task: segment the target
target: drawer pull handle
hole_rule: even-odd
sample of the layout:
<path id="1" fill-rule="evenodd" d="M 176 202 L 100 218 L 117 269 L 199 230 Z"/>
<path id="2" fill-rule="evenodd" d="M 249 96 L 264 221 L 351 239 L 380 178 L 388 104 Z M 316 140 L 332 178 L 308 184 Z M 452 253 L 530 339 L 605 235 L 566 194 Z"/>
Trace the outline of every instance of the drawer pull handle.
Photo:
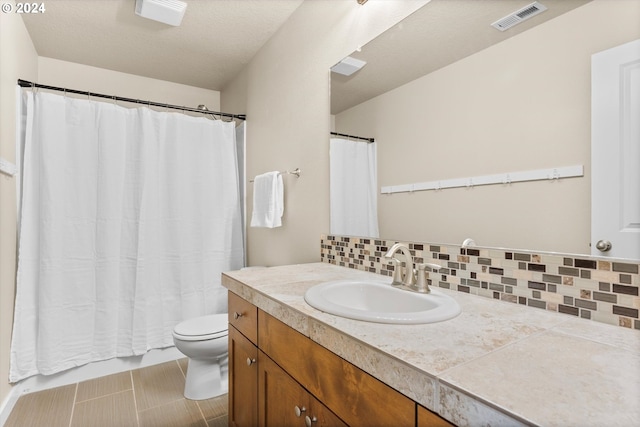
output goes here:
<path id="1" fill-rule="evenodd" d="M 251 366 L 252 364 L 256 363 L 256 359 L 254 357 L 253 359 L 248 357 L 247 360 L 247 366 Z"/>
<path id="2" fill-rule="evenodd" d="M 296 417 L 300 417 L 302 413 L 306 412 L 306 409 L 303 405 L 301 408 L 296 405 L 294 409 Z"/>
<path id="3" fill-rule="evenodd" d="M 237 320 L 241 317 L 244 316 L 240 313 L 236 312 L 234 312 L 234 319 Z"/>
<path id="4" fill-rule="evenodd" d="M 305 418 L 305 424 L 307 427 L 311 427 L 313 422 L 314 423 L 317 422 L 317 418 L 315 416 L 311 417 L 307 416 Z"/>

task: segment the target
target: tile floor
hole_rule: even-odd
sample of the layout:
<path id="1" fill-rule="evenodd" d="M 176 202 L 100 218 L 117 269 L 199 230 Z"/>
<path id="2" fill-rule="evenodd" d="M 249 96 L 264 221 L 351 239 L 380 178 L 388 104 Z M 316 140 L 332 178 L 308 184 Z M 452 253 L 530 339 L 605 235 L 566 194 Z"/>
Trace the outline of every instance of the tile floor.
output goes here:
<path id="1" fill-rule="evenodd" d="M 226 394 L 209 400 L 193 401 L 184 398 L 183 392 L 188 359 L 187 358 L 144 368 L 120 373 L 78 383 L 24 395 L 19 398 L 4 427 L 196 427 L 226 427 L 228 423 L 228 399 Z"/>

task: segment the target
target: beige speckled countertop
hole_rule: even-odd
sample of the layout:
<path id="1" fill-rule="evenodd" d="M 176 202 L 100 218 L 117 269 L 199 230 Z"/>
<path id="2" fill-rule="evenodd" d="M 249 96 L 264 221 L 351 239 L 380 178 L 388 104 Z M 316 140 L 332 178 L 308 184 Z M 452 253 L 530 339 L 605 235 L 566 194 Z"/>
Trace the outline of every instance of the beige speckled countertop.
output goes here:
<path id="1" fill-rule="evenodd" d="M 447 290 L 440 290 L 456 299 L 463 312 L 453 320 L 425 325 L 389 325 L 352 320 L 323 313 L 306 304 L 303 297 L 306 290 L 316 284 L 330 280 L 383 276 L 324 263 L 313 263 L 223 273 L 222 283 L 225 287 L 424 406 L 460 426 L 503 426 L 526 425 L 553 426 L 640 426 L 640 331 L 607 325 L 566 315 Z"/>

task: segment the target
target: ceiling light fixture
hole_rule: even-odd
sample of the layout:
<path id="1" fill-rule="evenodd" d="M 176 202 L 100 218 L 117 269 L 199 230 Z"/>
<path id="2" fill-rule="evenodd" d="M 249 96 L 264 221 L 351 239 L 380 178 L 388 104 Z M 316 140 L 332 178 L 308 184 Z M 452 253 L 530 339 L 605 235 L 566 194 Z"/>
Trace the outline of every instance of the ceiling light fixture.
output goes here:
<path id="1" fill-rule="evenodd" d="M 357 3 L 361 5 L 363 5 L 369 0 L 357 0 Z"/>
<path id="2" fill-rule="evenodd" d="M 176 0 L 136 0 L 135 13 L 142 17 L 174 26 L 179 26 L 183 18 L 187 5 L 185 2 Z"/>

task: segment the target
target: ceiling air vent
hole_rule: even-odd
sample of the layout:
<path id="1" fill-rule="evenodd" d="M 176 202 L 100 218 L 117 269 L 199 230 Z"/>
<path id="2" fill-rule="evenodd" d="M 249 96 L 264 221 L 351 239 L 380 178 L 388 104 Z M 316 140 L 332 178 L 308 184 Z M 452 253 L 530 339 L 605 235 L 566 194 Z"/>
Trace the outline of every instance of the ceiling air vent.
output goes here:
<path id="1" fill-rule="evenodd" d="M 539 2 L 535 2 L 509 15 L 504 17 L 493 23 L 490 25 L 501 31 L 504 31 L 548 9 Z"/>

